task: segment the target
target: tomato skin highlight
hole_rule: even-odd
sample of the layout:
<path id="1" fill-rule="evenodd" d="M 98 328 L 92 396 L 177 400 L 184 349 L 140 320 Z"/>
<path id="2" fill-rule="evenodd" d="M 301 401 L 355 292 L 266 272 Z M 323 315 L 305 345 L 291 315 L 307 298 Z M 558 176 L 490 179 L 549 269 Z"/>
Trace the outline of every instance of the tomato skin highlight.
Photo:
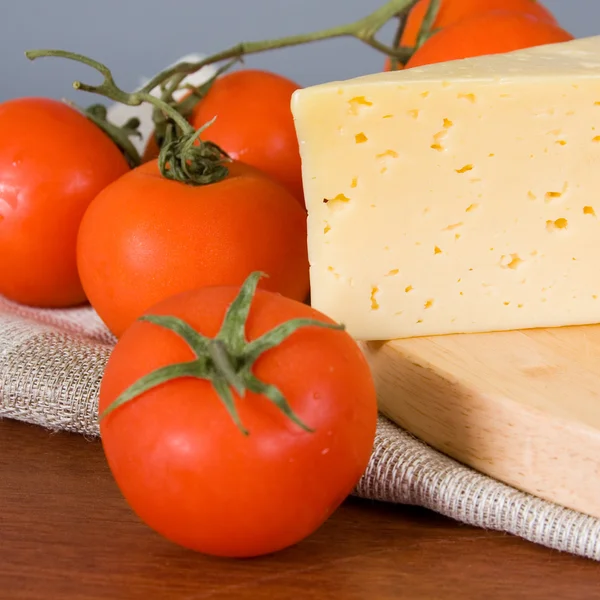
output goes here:
<path id="1" fill-rule="evenodd" d="M 292 93 L 301 87 L 289 79 L 271 72 L 251 69 L 243 69 L 221 75 L 212 85 L 206 96 L 197 103 L 189 119 L 194 128 L 198 129 L 216 118 L 203 134 L 203 139 L 209 140 L 220 146 L 233 158 L 255 167 L 283 185 L 304 206 L 300 153 L 290 106 Z M 146 147 L 143 161 L 158 157 L 158 147 L 152 135 Z"/>
<path id="2" fill-rule="evenodd" d="M 206 554 L 234 557 L 251 557 L 274 552 L 294 544 L 311 534 L 330 516 L 357 484 L 368 463 L 373 447 L 377 418 L 376 394 L 370 370 L 357 344 L 343 331 L 306 326 L 292 334 L 287 340 L 258 359 L 253 372 L 261 380 L 278 386 L 300 419 L 315 431 L 307 433 L 292 422 L 264 396 L 247 393 L 243 400 L 233 394 L 242 421 L 250 435 L 242 435 L 208 381 L 188 378 L 164 383 L 115 410 L 100 422 L 102 442 L 113 475 L 129 505 L 147 525 L 175 543 Z M 146 374 L 162 366 L 192 359 L 193 355 L 186 343 L 172 332 L 146 322 L 136 321 L 119 340 L 107 365 L 100 392 L 99 412 L 104 411 L 125 389 Z M 214 338 L 239 288 L 215 287 L 186 292 L 170 298 L 149 310 L 149 314 L 178 316 L 201 333 Z M 250 341 L 290 318 L 305 317 L 333 322 L 310 307 L 270 292 L 258 290 L 252 304 L 245 334 Z"/>
<path id="3" fill-rule="evenodd" d="M 76 243 L 78 227 L 88 205 L 101 190 L 130 170 L 126 160 L 110 138 L 79 112 L 62 102 L 43 98 L 21 98 L 0 103 L 0 129 L 2 136 L 0 147 L 0 294 L 14 301 L 27 305 L 54 308 L 78 305 L 86 300 L 76 267 Z"/>
<path id="4" fill-rule="evenodd" d="M 157 161 L 151 161 L 134 170 L 104 190 L 91 204 L 82 221 L 78 239 L 78 266 L 84 288 L 90 302 L 104 322 L 117 337 L 152 305 L 172 295 L 195 288 L 213 285 L 241 285 L 251 271 L 261 271 L 269 275 L 260 282 L 261 287 L 301 301 L 308 297 L 309 273 L 306 239 L 306 214 L 295 199 L 281 186 L 250 166 L 235 161 L 228 165 L 229 174 L 225 180 L 204 186 L 194 186 L 168 180 L 160 175 Z"/>

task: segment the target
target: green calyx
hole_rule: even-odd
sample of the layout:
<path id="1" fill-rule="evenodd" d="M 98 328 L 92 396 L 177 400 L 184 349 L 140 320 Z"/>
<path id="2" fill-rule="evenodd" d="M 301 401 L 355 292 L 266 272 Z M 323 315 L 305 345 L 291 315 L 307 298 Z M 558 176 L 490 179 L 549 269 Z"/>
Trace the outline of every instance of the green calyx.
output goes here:
<path id="1" fill-rule="evenodd" d="M 205 129 L 213 123 L 214 119 L 196 131 L 184 134 L 178 137 L 173 135 L 172 126 L 168 126 L 166 138 L 159 153 L 159 168 L 162 175 L 166 178 L 191 185 L 205 185 L 218 182 L 225 178 L 229 173 L 226 163 L 232 161 L 225 151 L 216 144 L 209 141 L 201 141 L 199 137 Z"/>
<path id="2" fill-rule="evenodd" d="M 254 364 L 266 352 L 275 348 L 299 329 L 306 327 L 318 327 L 343 331 L 343 326 L 306 318 L 293 319 L 282 323 L 253 341 L 247 341 L 245 332 L 246 324 L 258 283 L 263 274 L 256 272 L 249 276 L 227 311 L 220 330 L 215 338 L 209 338 L 199 333 L 183 320 L 172 316 L 147 315 L 139 319 L 172 331 L 183 339 L 193 351 L 195 358 L 191 361 L 164 366 L 142 377 L 123 392 L 100 416 L 100 421 L 125 404 L 134 400 L 144 393 L 164 383 L 184 377 L 190 377 L 210 381 L 236 426 L 245 435 L 250 434 L 242 422 L 237 409 L 233 390 L 240 399 L 244 399 L 247 392 L 264 396 L 274 404 L 287 417 L 306 432 L 313 432 L 311 428 L 301 421 L 278 388 L 258 379 L 252 371 Z"/>

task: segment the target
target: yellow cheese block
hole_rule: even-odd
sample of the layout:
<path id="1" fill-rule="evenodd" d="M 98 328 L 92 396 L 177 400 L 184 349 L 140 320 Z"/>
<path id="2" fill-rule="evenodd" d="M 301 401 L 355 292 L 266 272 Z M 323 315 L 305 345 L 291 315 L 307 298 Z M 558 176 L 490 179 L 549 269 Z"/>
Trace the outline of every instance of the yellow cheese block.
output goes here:
<path id="1" fill-rule="evenodd" d="M 311 87 L 295 92 L 292 105 L 301 150 L 304 186 L 309 216 L 309 248 L 312 306 L 345 324 L 352 335 L 359 340 L 381 340 L 417 336 L 600 323 L 600 43 L 600 36 L 499 55 L 474 58 Z"/>

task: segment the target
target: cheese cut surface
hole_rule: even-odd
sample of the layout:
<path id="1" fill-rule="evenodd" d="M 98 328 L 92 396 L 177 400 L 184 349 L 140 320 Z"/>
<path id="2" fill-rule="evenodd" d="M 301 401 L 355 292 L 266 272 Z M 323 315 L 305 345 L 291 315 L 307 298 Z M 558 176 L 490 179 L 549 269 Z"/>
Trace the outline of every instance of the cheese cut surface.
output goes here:
<path id="1" fill-rule="evenodd" d="M 392 73 L 381 73 L 296 91 L 292 104 L 301 151 L 305 193 L 308 210 L 312 306 L 342 323 L 359 340 L 380 340 L 417 336 L 600 323 L 600 36 L 505 54 L 443 63 Z"/>

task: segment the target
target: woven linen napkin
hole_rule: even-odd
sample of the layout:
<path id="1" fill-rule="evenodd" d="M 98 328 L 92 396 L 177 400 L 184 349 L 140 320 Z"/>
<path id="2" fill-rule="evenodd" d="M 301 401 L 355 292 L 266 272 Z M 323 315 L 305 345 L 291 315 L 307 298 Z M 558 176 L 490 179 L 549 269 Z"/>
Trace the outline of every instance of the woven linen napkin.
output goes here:
<path id="1" fill-rule="evenodd" d="M 380 416 L 373 453 L 368 468 L 354 492 L 357 496 L 394 503 L 419 505 L 470 525 L 507 532 L 548 547 L 594 559 L 600 561 L 600 520 L 553 504 L 521 492 L 481 474 L 434 450 L 388 420 Z M 33 309 L 14 304 L 0 297 L 0 417 L 16 419 L 41 426 L 54 431 L 65 430 L 91 437 L 99 436 L 97 417 L 98 392 L 104 368 L 115 341 L 93 310 L 88 307 L 63 310 Z"/>

